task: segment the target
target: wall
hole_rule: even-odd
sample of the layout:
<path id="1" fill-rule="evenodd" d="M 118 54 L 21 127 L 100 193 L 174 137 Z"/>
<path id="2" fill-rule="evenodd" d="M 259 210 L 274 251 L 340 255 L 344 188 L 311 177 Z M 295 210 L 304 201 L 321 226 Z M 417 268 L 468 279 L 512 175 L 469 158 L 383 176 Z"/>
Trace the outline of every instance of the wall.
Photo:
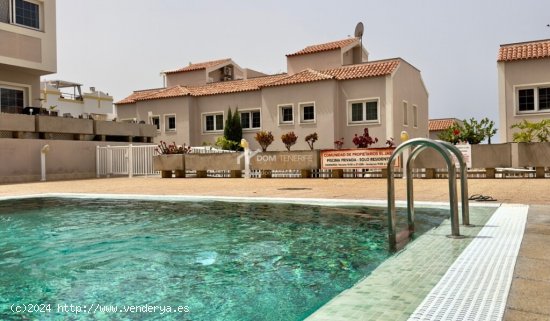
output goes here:
<path id="1" fill-rule="evenodd" d="M 371 137 L 378 137 L 379 143 L 371 147 L 384 147 L 386 136 L 386 77 L 377 77 L 375 78 L 368 78 L 340 81 L 339 84 L 337 99 L 337 110 L 334 122 L 336 127 L 335 130 L 336 134 L 335 139 L 345 138 L 343 148 L 356 148 L 352 141 L 355 134 L 362 135 L 365 128 L 369 128 L 369 133 Z M 348 109 L 347 111 L 348 100 L 379 98 L 379 123 L 348 124 Z"/>
<path id="2" fill-rule="evenodd" d="M 317 53 L 292 56 L 287 56 L 287 66 L 288 74 L 291 75 L 299 72 L 307 68 L 310 68 L 316 70 L 322 70 L 340 67 L 342 66 L 342 61 L 341 50 L 337 49 L 337 50 L 326 51 Z"/>
<path id="3" fill-rule="evenodd" d="M 336 81 L 332 80 L 327 80 L 303 84 L 262 88 L 262 104 L 264 107 L 262 111 L 262 127 L 264 130 L 271 131 L 274 137 L 274 142 L 268 149 L 269 151 L 286 150 L 284 145 L 281 140 L 281 135 L 288 132 L 293 131 L 299 137 L 296 143 L 291 150 L 306 150 L 310 149 L 305 140 L 305 136 L 317 132 L 319 139 L 314 145 L 316 149 L 320 149 L 333 148 L 335 137 L 334 126 L 336 86 Z M 299 103 L 315 102 L 315 123 L 300 123 L 300 112 Z M 279 124 L 279 110 L 278 105 L 283 104 L 294 104 L 293 124 Z M 259 145 L 253 144 L 251 148 L 259 148 Z"/>
<path id="4" fill-rule="evenodd" d="M 202 85 L 206 84 L 207 80 L 206 71 L 204 68 L 199 70 L 191 71 L 174 73 L 170 74 L 166 74 L 166 86 L 169 87 L 180 85 L 187 86 L 193 86 Z"/>
<path id="5" fill-rule="evenodd" d="M 43 75 L 57 72 L 56 41 L 56 1 L 52 0 L 44 1 L 38 0 L 41 4 L 43 12 L 41 16 L 41 31 L 6 23 L 0 23 L 0 42 L 2 45 L 0 48 L 0 65 L 4 64 L 26 69 L 31 73 L 38 75 Z M 36 92 L 40 88 L 37 85 Z"/>
<path id="6" fill-rule="evenodd" d="M 46 144 L 50 145 L 50 150 L 46 157 L 46 180 L 76 179 L 96 177 L 96 146 L 107 146 L 128 145 L 123 143 L 55 140 L 13 139 L 0 139 L 0 148 L 3 150 L 0 154 L 0 163 L 4 165 L 0 167 L 0 184 L 39 181 L 41 177 L 41 165 L 40 161 L 41 153 L 41 148 Z"/>
<path id="7" fill-rule="evenodd" d="M 193 134 L 191 142 L 192 146 L 200 146 L 204 142 L 212 144 L 216 142 L 217 137 L 223 136 L 223 131 L 211 132 L 206 133 L 203 129 L 203 113 L 217 113 L 222 112 L 224 115 L 224 124 L 227 117 L 227 112 L 230 107 L 233 113 L 237 108 L 241 111 L 249 109 L 261 109 L 261 125 L 265 129 L 265 109 L 261 108 L 262 106 L 261 91 L 250 91 L 250 92 L 205 96 L 195 98 L 195 105 L 192 109 L 194 112 L 192 116 L 194 127 L 192 132 Z M 247 139 L 251 144 L 252 148 L 256 148 L 254 144 L 256 143 L 253 137 L 258 130 L 250 130 L 252 131 L 243 130 L 243 138 Z"/>
<path id="8" fill-rule="evenodd" d="M 423 82 L 419 71 L 405 61 L 401 60 L 400 64 L 393 76 L 393 129 L 391 135 L 397 144 L 401 143 L 400 136 L 401 131 L 407 131 L 410 138 L 426 138 L 429 136 L 428 127 L 429 117 L 428 94 Z M 418 117 L 418 127 L 413 127 L 413 105 L 417 105 Z M 404 125 L 403 101 L 407 101 L 408 117 L 408 125 Z"/>
<path id="9" fill-rule="evenodd" d="M 523 61 L 499 62 L 499 91 L 500 125 L 499 129 L 501 142 L 511 142 L 513 134 L 516 130 L 511 130 L 510 126 L 523 120 L 534 121 L 550 118 L 550 111 L 539 113 L 521 114 L 517 114 L 516 109 L 516 95 L 514 86 L 545 84 L 550 88 L 550 59 L 536 59 Z"/>

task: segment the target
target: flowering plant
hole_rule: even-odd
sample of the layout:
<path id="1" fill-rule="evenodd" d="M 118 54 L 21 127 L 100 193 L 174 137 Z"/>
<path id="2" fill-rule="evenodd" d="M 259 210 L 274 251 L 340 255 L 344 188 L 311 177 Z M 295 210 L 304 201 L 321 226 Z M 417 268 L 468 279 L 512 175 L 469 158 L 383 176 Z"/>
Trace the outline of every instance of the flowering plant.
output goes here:
<path id="1" fill-rule="evenodd" d="M 295 144 L 298 138 L 293 131 L 286 133 L 281 136 L 281 139 L 288 151 L 290 151 L 291 146 Z"/>
<path id="2" fill-rule="evenodd" d="M 163 155 L 172 154 L 182 154 L 191 153 L 191 146 L 181 145 L 177 146 L 175 142 L 169 145 L 165 142 L 161 141 L 158 146 L 157 150 L 159 154 Z"/>
<path id="3" fill-rule="evenodd" d="M 355 144 L 357 148 L 368 148 L 369 146 L 378 142 L 378 138 L 370 136 L 368 128 L 365 128 L 362 136 L 358 136 L 356 133 L 353 139 L 353 143 Z"/>
<path id="4" fill-rule="evenodd" d="M 340 138 L 340 139 L 335 141 L 334 140 L 335 148 L 339 150 L 342 149 L 342 148 L 344 144 L 344 138 Z"/>
<path id="5" fill-rule="evenodd" d="M 305 137 L 305 141 L 307 142 L 311 150 L 315 149 L 314 148 L 314 143 L 318 140 L 318 136 L 316 132 L 310 134 Z"/>
<path id="6" fill-rule="evenodd" d="M 268 146 L 273 142 L 274 138 L 271 132 L 269 131 L 258 131 L 255 136 L 255 140 L 259 143 L 261 147 L 263 152 L 265 152 L 266 151 Z"/>

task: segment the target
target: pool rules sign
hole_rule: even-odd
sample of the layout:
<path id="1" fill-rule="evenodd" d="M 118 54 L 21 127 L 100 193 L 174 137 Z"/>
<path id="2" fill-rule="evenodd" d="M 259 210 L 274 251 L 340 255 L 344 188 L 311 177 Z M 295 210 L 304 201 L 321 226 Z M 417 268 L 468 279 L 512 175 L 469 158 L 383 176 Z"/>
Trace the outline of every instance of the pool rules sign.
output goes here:
<path id="1" fill-rule="evenodd" d="M 321 151 L 321 169 L 377 169 L 386 168 L 388 162 L 395 148 L 370 148 L 368 149 L 357 149 L 331 150 Z M 399 157 L 394 163 L 395 168 L 400 166 Z"/>

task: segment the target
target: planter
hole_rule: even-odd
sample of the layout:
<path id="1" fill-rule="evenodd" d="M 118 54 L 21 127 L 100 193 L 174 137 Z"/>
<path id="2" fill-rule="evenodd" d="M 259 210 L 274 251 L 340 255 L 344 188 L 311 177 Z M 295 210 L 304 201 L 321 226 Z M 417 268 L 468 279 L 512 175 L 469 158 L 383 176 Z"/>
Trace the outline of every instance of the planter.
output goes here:
<path id="1" fill-rule="evenodd" d="M 56 133 L 79 134 L 94 134 L 93 120 L 87 119 L 79 119 L 59 117 L 45 116 L 36 116 L 36 131 L 43 133 Z"/>
<path id="2" fill-rule="evenodd" d="M 230 153 L 208 154 L 195 154 L 191 153 L 189 154 L 185 154 L 185 168 L 188 170 L 202 171 L 213 170 L 222 170 L 239 171 L 244 169 L 244 158 L 242 153 Z"/>
<path id="3" fill-rule="evenodd" d="M 35 116 L 19 114 L 0 113 L 0 131 L 26 132 L 35 132 Z"/>
<path id="4" fill-rule="evenodd" d="M 167 155 L 159 155 L 153 157 L 153 169 L 156 171 L 161 171 L 161 178 L 172 178 L 172 172 L 175 172 L 175 177 L 180 178 L 185 177 L 185 161 L 184 154 L 171 154 Z"/>
<path id="5" fill-rule="evenodd" d="M 253 156 L 250 163 L 252 170 L 313 170 L 319 168 L 319 153 L 318 149 L 313 151 L 276 151 L 259 153 Z"/>

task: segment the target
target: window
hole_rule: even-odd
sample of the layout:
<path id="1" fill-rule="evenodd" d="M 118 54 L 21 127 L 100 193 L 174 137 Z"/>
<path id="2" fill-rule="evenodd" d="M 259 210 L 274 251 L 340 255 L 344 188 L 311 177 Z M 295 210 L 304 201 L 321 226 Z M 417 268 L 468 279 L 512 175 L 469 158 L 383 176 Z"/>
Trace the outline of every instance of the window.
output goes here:
<path id="1" fill-rule="evenodd" d="M 166 115 L 164 116 L 165 120 L 165 130 L 166 132 L 171 131 L 176 131 L 176 116 L 174 115 Z"/>
<path id="2" fill-rule="evenodd" d="M 223 119 L 223 113 L 218 113 L 220 114 L 210 114 L 204 115 L 204 130 L 205 132 L 209 132 L 222 131 L 224 126 Z"/>
<path id="3" fill-rule="evenodd" d="M 293 116 L 293 105 L 280 105 L 279 108 L 279 124 L 293 124 L 294 121 Z"/>
<path id="4" fill-rule="evenodd" d="M 0 111 L 7 113 L 21 113 L 24 107 L 24 92 L 23 90 L 8 88 L 0 88 Z"/>
<path id="5" fill-rule="evenodd" d="M 15 0 L 15 9 L 14 13 L 15 19 L 15 23 L 21 25 L 36 29 L 40 29 L 40 6 L 36 3 L 30 1 L 20 0 Z"/>
<path id="6" fill-rule="evenodd" d="M 408 126 L 408 106 L 407 102 L 404 101 L 403 104 L 403 126 Z"/>
<path id="7" fill-rule="evenodd" d="M 253 111 L 242 111 L 240 112 L 241 118 L 241 125 L 243 129 L 243 130 L 250 129 L 257 129 L 261 127 L 261 117 L 260 112 L 259 110 L 255 110 Z"/>
<path id="8" fill-rule="evenodd" d="M 160 117 L 158 116 L 151 116 L 150 119 L 150 124 L 155 125 L 158 132 L 159 130 L 160 132 Z"/>
<path id="9" fill-rule="evenodd" d="M 413 105 L 413 127 L 418 127 L 418 109 L 416 105 Z"/>
<path id="10" fill-rule="evenodd" d="M 519 113 L 526 112 L 543 112 L 550 111 L 550 87 L 544 87 L 540 87 L 528 88 L 517 89 L 517 109 Z"/>
<path id="11" fill-rule="evenodd" d="M 301 114 L 300 122 L 303 123 L 314 123 L 316 119 L 315 111 L 315 107 L 314 103 L 302 103 L 304 104 L 300 104 L 300 116 Z"/>
<path id="12" fill-rule="evenodd" d="M 374 100 L 348 101 L 348 124 L 373 123 L 379 122 L 378 113 L 378 99 Z"/>

